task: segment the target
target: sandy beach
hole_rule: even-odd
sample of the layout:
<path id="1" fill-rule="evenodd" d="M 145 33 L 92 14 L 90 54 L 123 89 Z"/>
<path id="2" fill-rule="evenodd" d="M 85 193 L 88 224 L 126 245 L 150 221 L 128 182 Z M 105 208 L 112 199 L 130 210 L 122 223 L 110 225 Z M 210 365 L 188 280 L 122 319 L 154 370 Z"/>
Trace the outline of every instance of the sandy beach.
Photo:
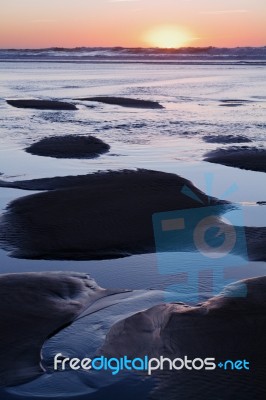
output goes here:
<path id="1" fill-rule="evenodd" d="M 67 51 L 50 50 L 48 56 L 40 52 L 46 61 L 33 64 L 8 62 L 2 66 L 3 77 L 0 83 L 3 93 L 0 108 L 2 113 L 0 179 L 0 262 L 4 271 L 0 274 L 1 317 L 0 398 L 7 400 L 43 398 L 98 400 L 128 398 L 176 400 L 215 398 L 219 392 L 221 400 L 254 398 L 265 399 L 264 359 L 266 247 L 265 192 L 265 120 L 264 65 L 247 65 L 232 59 L 229 66 L 224 60 L 210 59 L 214 50 L 209 49 L 204 57 L 192 53 L 189 59 L 160 64 L 160 50 L 148 54 L 156 59 L 152 64 L 148 58 L 145 64 L 118 60 L 115 64 L 99 61 L 84 64 L 67 60 Z M 164 372 L 155 374 L 151 379 L 142 373 L 122 374 L 115 379 L 111 374 L 66 371 L 59 374 L 53 370 L 53 356 L 58 353 L 73 357 L 95 356 L 122 357 L 126 354 L 132 357 L 216 357 L 216 371 Z M 218 363 L 230 359 L 247 359 L 252 365 L 252 371 L 226 371 L 219 369 Z M 69 51 L 69 57 L 84 57 L 85 49 Z M 145 57 L 140 50 L 131 50 L 126 56 Z M 115 49 L 110 52 L 124 58 L 125 50 Z M 170 51 L 162 55 L 171 58 L 175 53 Z M 63 62 L 51 60 L 55 53 Z M 22 78 L 16 81 L 19 68 Z M 25 73 L 30 64 L 31 74 Z M 195 388 L 202 394 L 195 396 Z"/>
<path id="2" fill-rule="evenodd" d="M 266 1 L 198 0 L 122 0 L 30 1 L 12 0 L 1 2 L 0 45 L 0 400 L 266 400 L 266 78 Z"/>

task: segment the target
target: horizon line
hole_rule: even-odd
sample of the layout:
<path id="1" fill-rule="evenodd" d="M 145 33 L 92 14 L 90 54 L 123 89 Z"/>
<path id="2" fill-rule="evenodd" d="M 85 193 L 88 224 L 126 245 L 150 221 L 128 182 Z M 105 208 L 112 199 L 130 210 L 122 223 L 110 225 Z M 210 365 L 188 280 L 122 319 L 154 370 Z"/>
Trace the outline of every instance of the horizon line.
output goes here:
<path id="1" fill-rule="evenodd" d="M 169 51 L 173 50 L 192 49 L 229 49 L 252 48 L 265 48 L 266 44 L 259 46 L 261 45 L 254 46 L 250 45 L 244 46 L 243 45 L 230 47 L 226 46 L 214 46 L 210 45 L 206 46 L 186 46 L 169 48 L 165 47 L 145 46 L 121 46 L 117 45 L 111 46 L 85 46 L 65 47 L 61 46 L 37 47 L 10 47 L 4 48 L 6 47 L 0 47 L 0 50 L 12 51 L 13 50 L 41 50 L 62 49 L 66 50 L 89 49 L 141 49 L 146 50 L 144 49 L 162 50 Z"/>

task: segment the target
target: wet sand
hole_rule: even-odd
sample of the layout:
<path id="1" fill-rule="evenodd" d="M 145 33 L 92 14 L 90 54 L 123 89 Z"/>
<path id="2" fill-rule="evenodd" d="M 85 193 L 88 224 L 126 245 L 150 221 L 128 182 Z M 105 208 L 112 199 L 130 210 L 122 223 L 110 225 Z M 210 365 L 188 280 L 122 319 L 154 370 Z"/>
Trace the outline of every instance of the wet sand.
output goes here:
<path id="1" fill-rule="evenodd" d="M 208 197 L 190 182 L 178 175 L 146 170 L 125 170 L 115 172 L 102 172 L 90 175 L 59 177 L 26 181 L 8 182 L 0 181 L 0 187 L 16 188 L 26 190 L 41 190 L 45 192 L 20 198 L 10 204 L 0 220 L 0 243 L 3 248 L 11 252 L 13 257 L 33 259 L 94 260 L 118 258 L 135 254 L 156 253 L 153 223 L 153 215 L 157 213 L 210 206 L 218 206 L 217 222 L 229 239 L 231 232 L 230 226 L 218 219 L 227 210 L 236 208 L 231 203 Z M 266 228 L 245 227 L 245 230 L 249 260 L 264 261 L 266 257 L 265 244 Z M 163 251 L 195 251 L 191 234 L 184 236 L 184 240 L 177 246 L 174 236 Z M 192 198 L 185 194 L 183 190 L 184 186 L 190 189 L 198 198 Z M 246 258 L 246 254 L 234 253 Z M 215 236 L 213 246 L 215 247 Z M 207 225 L 202 228 L 207 229 Z"/>
<path id="2" fill-rule="evenodd" d="M 265 362 L 266 348 L 264 334 L 266 327 L 266 277 L 262 277 L 238 282 L 225 288 L 224 292 L 200 305 L 195 307 L 178 304 L 162 304 L 140 312 L 113 325 L 106 337 L 105 343 L 99 350 L 99 354 L 103 354 L 108 357 L 117 357 L 127 354 L 129 358 L 149 356 L 158 358 L 162 356 L 172 360 L 176 358 L 183 359 L 187 356 L 190 360 L 201 358 L 215 358 L 216 365 L 223 363 L 221 368 L 217 366 L 215 370 L 209 371 L 202 369 L 198 371 L 194 370 L 169 370 L 165 361 L 165 371 L 154 371 L 152 376 L 156 378 L 156 387 L 151 395 L 151 399 L 158 400 L 165 398 L 172 400 L 179 398 L 186 399 L 235 399 L 247 400 L 253 397 L 259 400 L 265 399 Z M 224 364 L 226 360 L 247 360 L 250 370 L 236 370 L 232 371 L 230 365 L 224 371 Z M 237 297 L 240 293 L 244 294 L 246 289 L 246 297 Z"/>
<path id="3" fill-rule="evenodd" d="M 42 345 L 47 338 L 70 323 L 91 304 L 102 297 L 112 295 L 115 291 L 102 289 L 86 274 L 72 272 L 40 272 L 36 273 L 25 273 L 5 274 L 0 276 L 0 290 L 1 294 L 0 315 L 1 324 L 0 337 L 0 386 L 7 386 L 19 384 L 34 378 L 43 373 L 40 363 L 40 354 Z"/>
<path id="4" fill-rule="evenodd" d="M 265 370 L 265 359 L 266 349 L 265 345 L 266 313 L 266 276 L 240 281 L 226 287 L 220 295 L 216 296 L 197 306 L 189 306 L 183 303 L 171 303 L 159 304 L 144 310 L 140 304 L 140 309 L 131 316 L 120 320 L 111 326 L 96 354 L 111 357 L 122 357 L 126 354 L 130 358 L 147 356 L 152 357 L 184 358 L 186 356 L 192 359 L 199 358 L 214 357 L 217 363 L 228 359 L 249 361 L 252 370 L 249 374 L 255 382 L 261 372 Z M 123 290 L 107 290 L 100 287 L 88 275 L 80 273 L 48 272 L 34 273 L 8 274 L 0 276 L 0 286 L 3 296 L 0 307 L 1 327 L 0 337 L 1 359 L 3 367 L 0 371 L 1 385 L 8 386 L 30 381 L 45 373 L 40 367 L 40 353 L 46 339 L 52 340 L 56 333 L 70 328 L 81 321 L 84 315 L 95 313 L 102 309 L 100 303 L 104 298 L 122 293 L 126 302 L 126 295 L 130 299 L 134 292 Z M 180 389 L 179 385 L 183 372 L 178 373 L 165 370 L 163 373 L 154 372 L 160 384 L 155 393 L 159 394 L 162 384 L 171 385 L 176 395 Z M 228 380 L 233 379 L 233 388 L 237 388 L 236 376 L 224 370 Z M 200 384 L 204 384 L 206 378 L 203 370 L 201 376 L 195 377 Z M 219 375 L 220 369 L 208 372 L 206 376 L 213 377 Z M 210 385 L 209 390 L 215 389 L 216 385 Z M 68 343 L 64 343 L 64 347 L 68 348 Z"/>
<path id="5" fill-rule="evenodd" d="M 237 359 L 248 358 L 256 359 L 258 363 L 264 357 L 266 350 L 264 335 L 266 327 L 266 277 L 259 277 L 245 280 L 226 286 L 222 293 L 197 306 L 189 306 L 185 304 L 172 303 L 160 304 L 118 322 L 111 328 L 102 347 L 99 352 L 109 357 L 119 357 L 125 354 L 132 358 L 145 356 L 156 357 L 162 356 L 173 358 L 188 355 L 193 358 L 202 357 L 228 358 L 233 357 Z"/>
<path id="6" fill-rule="evenodd" d="M 127 354 L 130 359 L 147 356 L 158 358 L 162 356 L 167 359 L 184 358 L 191 360 L 198 359 L 215 358 L 216 365 L 222 363 L 222 367 L 217 366 L 215 370 L 209 371 L 203 369 L 199 371 L 185 370 L 167 370 L 168 362 L 165 361 L 165 371 L 153 371 L 157 384 L 150 398 L 156 400 L 164 398 L 171 400 L 179 398 L 196 398 L 202 400 L 207 398 L 232 399 L 236 398 L 246 400 L 252 397 L 261 400 L 265 399 L 265 364 L 266 346 L 265 341 L 266 319 L 266 276 L 237 282 L 229 286 L 219 295 L 198 306 L 192 307 L 180 304 L 162 304 L 140 312 L 113 325 L 106 337 L 105 343 L 99 350 L 99 354 L 103 354 L 107 357 L 119 357 Z M 232 371 L 230 364 L 225 371 L 224 366 L 225 360 L 247 360 L 250 370 L 240 369 Z"/>
<path id="7" fill-rule="evenodd" d="M 212 205 L 220 205 L 222 209 L 230 207 L 229 203 L 212 198 L 208 197 L 187 180 L 174 174 L 145 170 L 124 170 L 116 172 L 104 172 L 91 175 L 60 177 L 27 181 L 8 182 L 0 181 L 0 186 L 32 190 L 48 190 L 48 192 L 23 197 L 16 200 L 9 205 L 6 214 L 2 217 L 0 239 L 3 246 L 11 250 L 13 256 L 24 258 L 63 259 L 98 259 L 117 258 L 135 254 L 155 252 L 155 246 L 152 219 L 153 214 L 159 212 L 198 207 L 202 207 L 207 204 Z M 184 184 L 198 196 L 202 203 L 185 195 L 182 191 Z"/>

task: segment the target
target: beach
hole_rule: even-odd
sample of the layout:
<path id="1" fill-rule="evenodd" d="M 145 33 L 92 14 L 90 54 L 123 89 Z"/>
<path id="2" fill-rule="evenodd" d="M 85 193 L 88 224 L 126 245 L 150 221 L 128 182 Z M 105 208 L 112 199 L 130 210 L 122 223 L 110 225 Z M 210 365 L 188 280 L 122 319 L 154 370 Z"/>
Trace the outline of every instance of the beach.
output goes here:
<path id="1" fill-rule="evenodd" d="M 165 387 L 165 399 L 175 399 L 178 393 L 189 396 L 188 374 L 161 373 L 154 380 L 144 379 L 142 374 L 126 374 L 113 380 L 106 374 L 77 372 L 57 374 L 52 371 L 52 357 L 58 352 L 73 356 L 95 355 L 169 357 L 185 356 L 248 359 L 256 366 L 246 394 L 243 390 L 246 374 L 230 375 L 230 390 L 223 371 L 214 371 L 217 382 L 211 382 L 210 373 L 192 373 L 197 385 L 214 397 L 219 386 L 225 400 L 239 393 L 245 400 L 253 387 L 258 399 L 263 399 L 265 392 L 262 376 L 265 372 L 263 357 L 266 353 L 263 335 L 265 328 L 266 223 L 265 134 L 266 89 L 264 61 L 222 59 L 217 52 L 205 59 L 194 53 L 192 59 L 172 60 L 173 54 L 169 51 L 165 62 L 155 51 L 148 60 L 142 52 L 131 52 L 128 59 L 117 50 L 111 53 L 118 58 L 112 61 L 104 49 L 105 62 L 82 51 L 70 54 L 51 51 L 41 61 L 13 53 L 0 63 L 0 110 L 2 126 L 0 132 L 0 283 L 2 302 L 0 313 L 4 328 L 1 333 L 2 353 L 8 367 L 0 370 L 1 386 L 0 395 L 7 400 L 23 398 L 53 398 L 55 392 L 58 399 L 104 399 L 108 392 L 113 399 L 129 385 L 134 397 L 160 399 Z M 231 255 L 222 262 L 223 236 L 228 239 L 226 250 Z M 245 296 L 234 296 L 240 286 L 246 288 Z M 213 224 L 208 247 L 203 242 Z M 7 347 L 13 347 L 12 355 L 5 352 Z M 202 253 L 209 261 L 203 262 Z"/>

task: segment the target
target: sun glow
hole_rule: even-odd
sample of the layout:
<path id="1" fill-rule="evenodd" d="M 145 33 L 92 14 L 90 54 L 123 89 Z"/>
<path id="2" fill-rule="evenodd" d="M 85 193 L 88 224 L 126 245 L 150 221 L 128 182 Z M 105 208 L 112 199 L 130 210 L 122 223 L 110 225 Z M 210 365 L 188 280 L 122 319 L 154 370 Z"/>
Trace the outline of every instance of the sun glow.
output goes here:
<path id="1" fill-rule="evenodd" d="M 188 32 L 183 29 L 179 28 L 175 26 L 159 26 L 161 27 L 156 27 L 147 32 L 144 36 L 144 40 L 148 45 L 153 47 L 168 48 L 177 48 L 185 46 L 192 40 L 191 36 Z"/>

